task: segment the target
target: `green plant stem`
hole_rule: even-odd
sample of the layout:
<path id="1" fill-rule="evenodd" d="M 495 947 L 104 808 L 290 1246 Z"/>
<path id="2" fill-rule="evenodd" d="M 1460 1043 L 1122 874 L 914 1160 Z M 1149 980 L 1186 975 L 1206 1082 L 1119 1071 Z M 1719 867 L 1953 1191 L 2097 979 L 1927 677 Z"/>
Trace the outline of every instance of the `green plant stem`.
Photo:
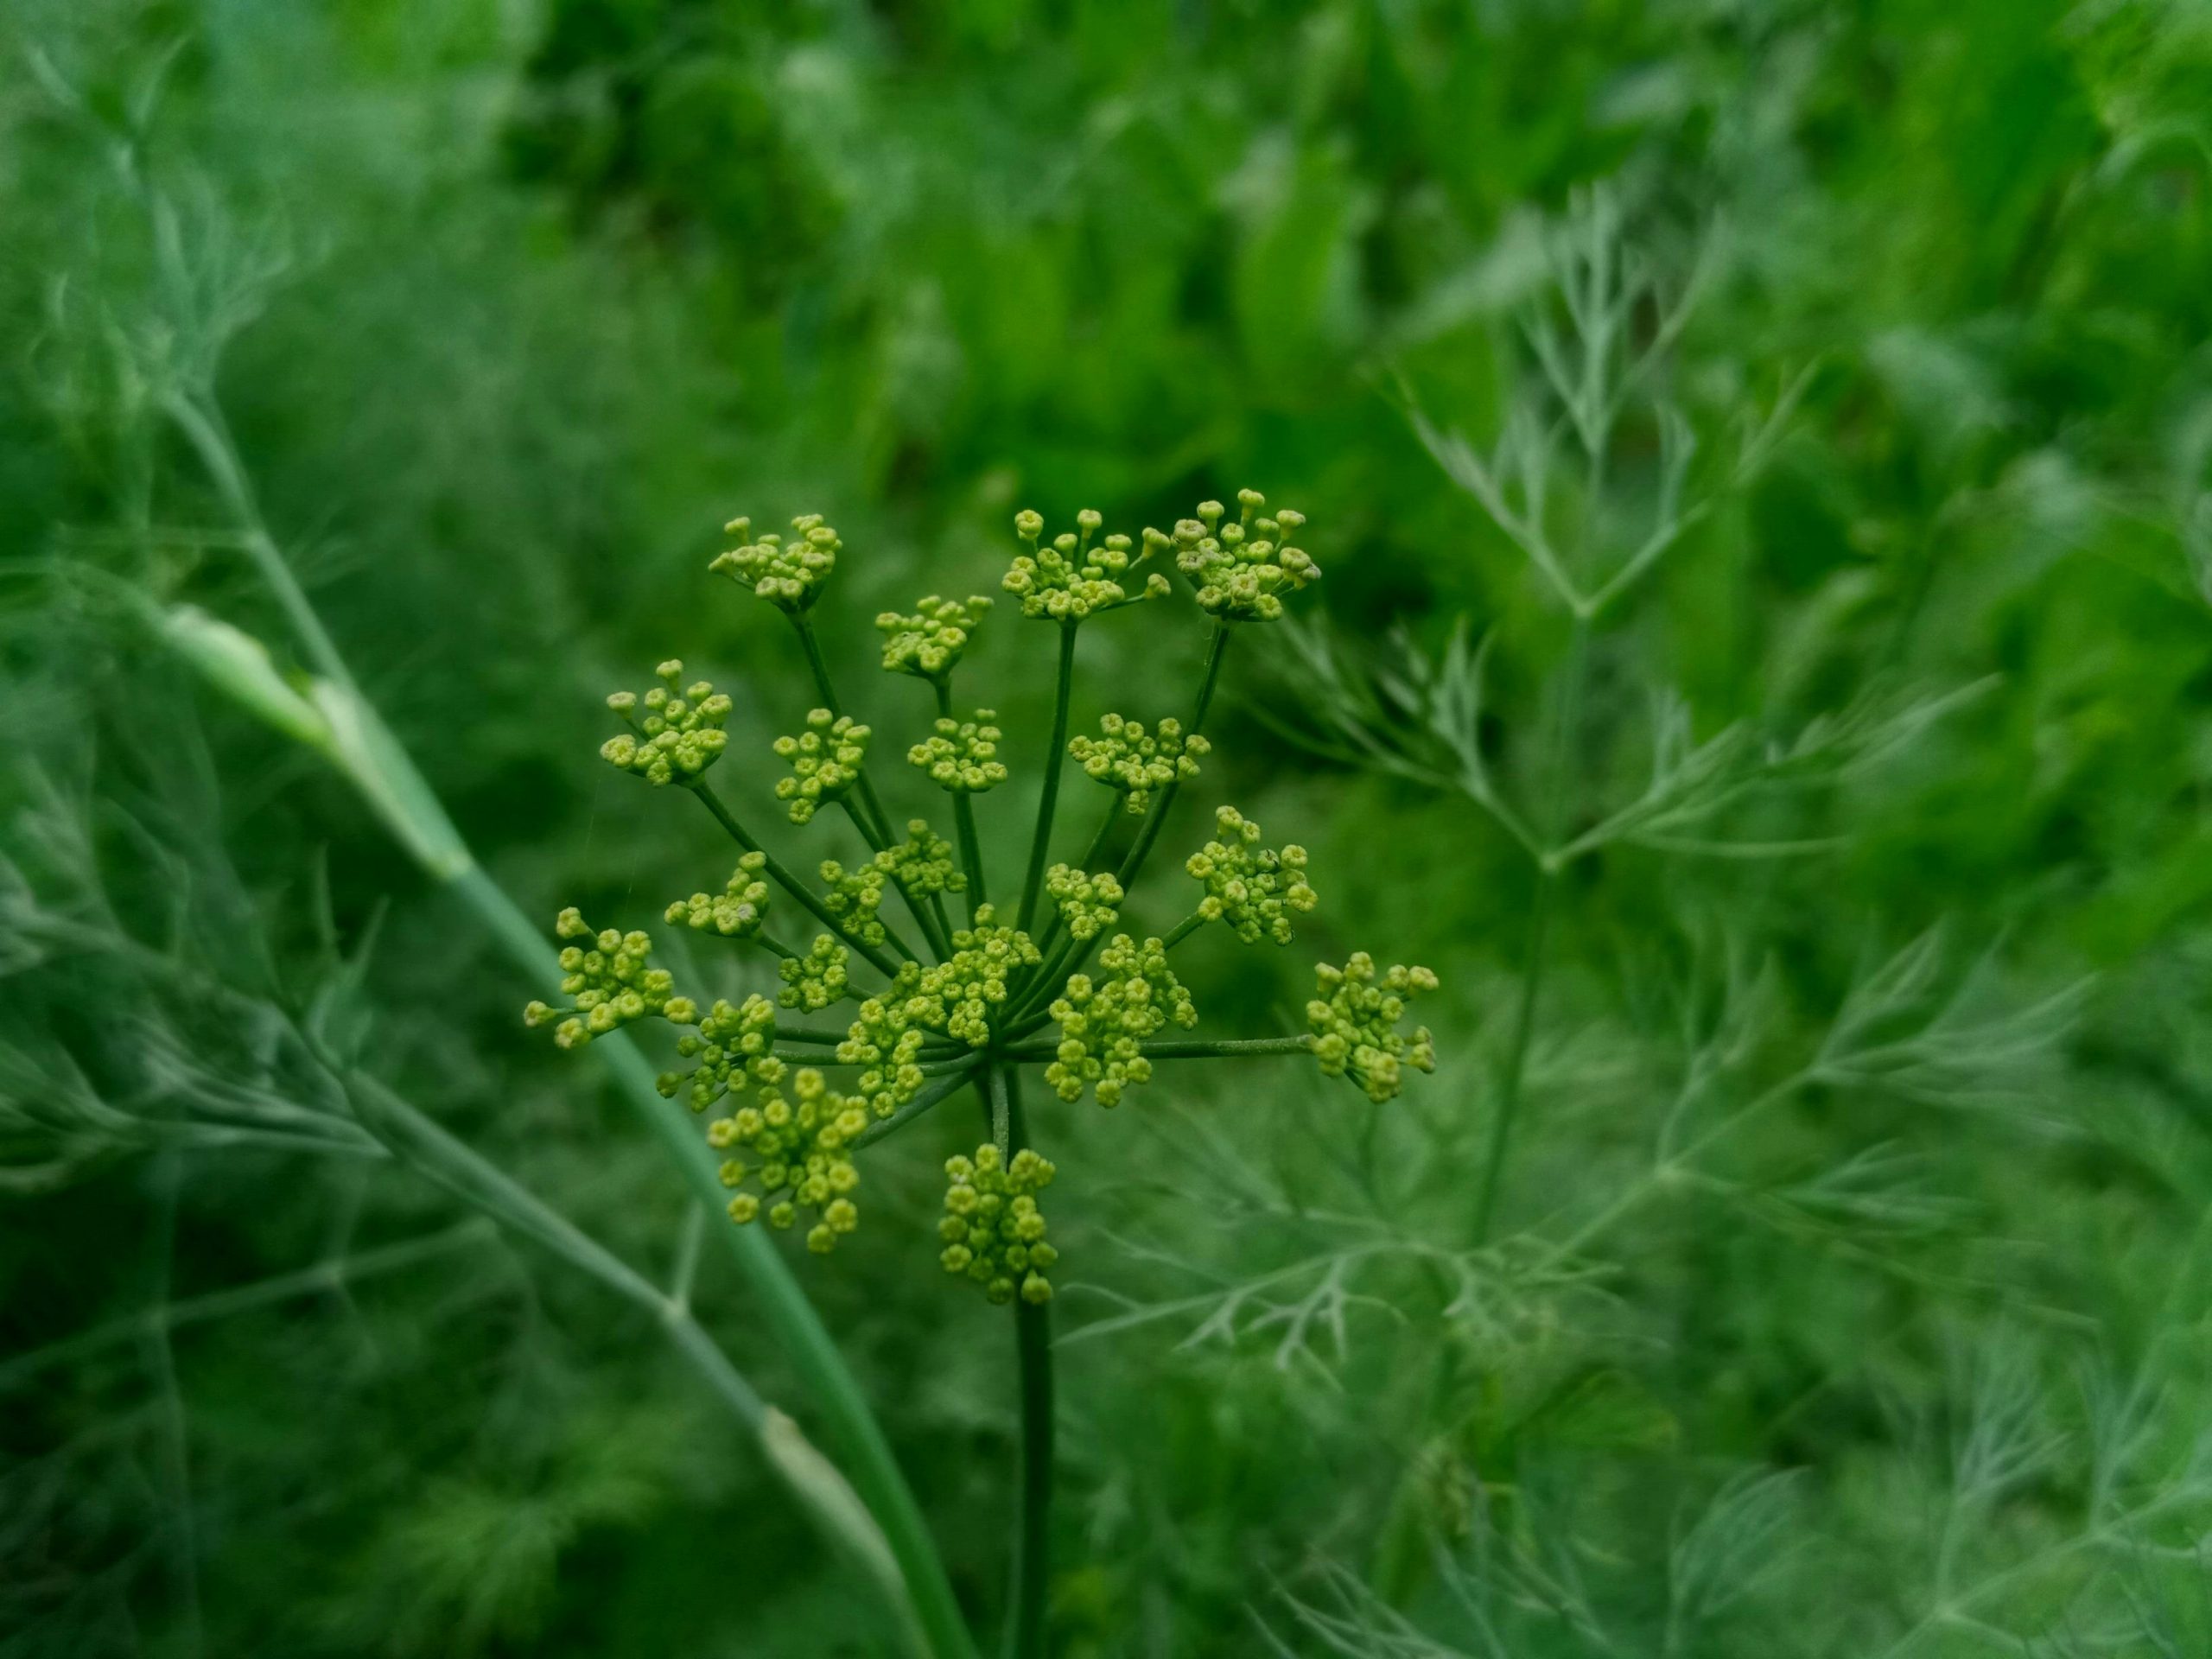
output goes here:
<path id="1" fill-rule="evenodd" d="M 1050 1573 L 1050 1523 L 1054 1472 L 1054 1408 L 1050 1306 L 1016 1299 L 1015 1339 L 1020 1412 L 1020 1486 L 1014 1525 L 1009 1598 L 1002 1651 L 1006 1659 L 1039 1659 L 1044 1653 L 1044 1624 Z M 997 1065 L 989 1072 L 994 1120 L 1004 1124 L 1004 1150 L 1008 1160 L 1029 1144 L 1017 1072 L 1011 1065 Z"/>
<path id="2" fill-rule="evenodd" d="M 900 1130 L 933 1109 L 938 1104 L 974 1081 L 974 1069 L 981 1062 L 981 1056 L 971 1056 L 959 1062 L 948 1063 L 946 1073 L 888 1117 L 871 1122 L 852 1142 L 855 1150 L 864 1148 Z"/>
<path id="3" fill-rule="evenodd" d="M 1016 926 L 1025 932 L 1030 929 L 1039 895 L 1056 811 L 1059 782 L 1064 767 L 1078 625 L 1070 620 L 1060 623 L 1054 715 L 1039 810 Z"/>
<path id="4" fill-rule="evenodd" d="M 949 791 L 952 798 L 958 843 L 968 885 L 966 894 L 971 925 L 977 910 L 988 903 L 978 837 L 969 791 L 957 788 Z M 941 718 L 953 719 L 949 677 L 932 681 Z"/>
<path id="5" fill-rule="evenodd" d="M 923 1653 L 930 1649 L 888 1541 L 846 1481 L 808 1445 L 795 1424 L 769 1406 L 690 1312 L 685 1274 L 679 1292 L 665 1293 L 493 1164 L 376 1079 L 358 1073 L 345 1081 L 360 1119 L 399 1157 L 463 1200 L 524 1233 L 654 1319 L 721 1402 L 760 1440 L 770 1461 L 833 1546 L 879 1586 L 899 1618 L 910 1646 Z"/>
<path id="6" fill-rule="evenodd" d="M 1124 814 L 1124 797 L 1116 791 L 1103 819 L 1076 867 L 1087 874 L 1096 863 L 1120 817 Z M 1064 924 L 1056 909 L 1037 942 L 1043 961 L 1032 976 L 1023 981 L 1018 995 L 1026 1000 L 1039 983 L 1044 982 L 1042 977 L 1053 956 L 1054 948 Z"/>
<path id="7" fill-rule="evenodd" d="M 1163 785 L 1157 802 L 1147 817 L 1137 838 L 1116 874 L 1124 891 L 1130 889 L 1161 830 L 1181 785 L 1179 777 Z M 1192 718 L 1185 729 L 1188 735 L 1200 734 L 1215 693 L 1231 632 L 1230 623 L 1216 622 Z"/>
<path id="8" fill-rule="evenodd" d="M 895 976 L 898 963 L 890 957 L 852 934 L 812 890 L 765 849 L 739 823 L 703 779 L 692 779 L 683 786 L 702 803 L 731 838 L 747 852 L 760 852 L 770 876 L 823 925 L 888 977 Z"/>
<path id="9" fill-rule="evenodd" d="M 1179 778 L 1165 784 L 1116 876 L 1125 893 L 1131 889 L 1149 851 L 1159 836 L 1181 784 Z M 1087 942 L 1071 941 L 1057 960 L 1050 960 L 1037 977 L 1016 1020 L 1033 1020 L 1050 999 L 1053 988 L 1074 970 L 1098 942 L 1098 936 Z M 1230 623 L 1216 622 L 1187 733 L 1199 734 L 1215 695 L 1231 630 Z"/>
<path id="10" fill-rule="evenodd" d="M 1525 1084 L 1525 1077 L 1548 962 L 1548 946 L 1561 869 L 1547 857 L 1539 857 L 1518 1001 L 1490 1128 L 1472 1222 L 1474 1241 L 1478 1246 L 1488 1242 Z M 1568 810 L 1567 760 L 1577 721 L 1588 658 L 1590 628 L 1586 620 L 1578 617 L 1573 624 L 1559 707 L 1545 772 L 1550 799 L 1546 831 L 1554 847 L 1560 839 Z M 1593 484 L 1603 474 L 1593 466 Z"/>
<path id="11" fill-rule="evenodd" d="M 800 611 L 786 612 L 801 642 L 818 695 L 833 716 L 842 716 L 845 711 L 836 693 L 810 616 Z M 862 806 L 875 827 L 870 843 L 879 850 L 891 841 L 889 822 L 863 763 L 856 783 Z M 864 836 L 868 836 L 868 826 L 861 825 Z"/>
<path id="12" fill-rule="evenodd" d="M 1236 1039 L 1179 1039 L 1142 1043 L 1140 1052 L 1147 1058 L 1199 1058 L 1283 1055 L 1311 1052 L 1312 1039 L 1306 1035 Z M 1014 1042 L 1003 1051 L 1007 1058 L 1016 1060 L 1039 1060 L 1055 1058 L 1058 1046 L 1052 1042 Z"/>
<path id="13" fill-rule="evenodd" d="M 759 1228 L 725 1225 L 715 1228 L 757 1296 L 761 1317 L 786 1354 L 806 1393 L 823 1414 L 831 1442 L 842 1455 L 852 1486 L 881 1529 L 906 1585 L 931 1654 L 964 1658 L 975 1652 L 944 1569 L 919 1510 L 855 1379 L 769 1236 Z M 709 1149 L 684 1107 L 659 1095 L 652 1067 L 626 1033 L 596 1038 L 589 1046 L 673 1159 L 696 1199 L 719 1217 L 727 1201 L 716 1154 Z M 531 981 L 556 985 L 560 975 L 553 950 L 500 887 L 474 867 L 451 881 L 451 887 Z"/>
<path id="14" fill-rule="evenodd" d="M 1172 949 L 1203 925 L 1206 918 L 1201 913 L 1193 912 L 1174 926 L 1162 941 L 1163 948 Z"/>
<path id="15" fill-rule="evenodd" d="M 549 989 L 560 982 L 556 954 L 505 893 L 481 870 L 428 781 L 365 697 L 267 529 L 246 480 L 246 471 L 211 397 L 207 409 L 177 397 L 167 408 L 211 474 L 255 555 L 257 568 L 326 679 L 353 695 L 368 737 L 361 763 L 381 768 L 372 804 L 410 854 L 453 890 L 527 979 Z M 934 1541 L 861 1387 L 781 1255 L 757 1229 L 718 1227 L 807 1397 L 817 1403 L 855 1491 L 888 1544 L 931 1659 L 974 1659 L 976 1650 Z M 625 1034 L 617 1031 L 592 1045 L 622 1092 L 662 1142 L 698 1199 L 719 1217 L 726 1201 L 716 1159 L 679 1104 L 659 1095 L 652 1065 Z M 794 1465 L 808 1454 L 780 1433 L 770 1445 Z M 348 773 L 367 792 L 359 769 Z"/>

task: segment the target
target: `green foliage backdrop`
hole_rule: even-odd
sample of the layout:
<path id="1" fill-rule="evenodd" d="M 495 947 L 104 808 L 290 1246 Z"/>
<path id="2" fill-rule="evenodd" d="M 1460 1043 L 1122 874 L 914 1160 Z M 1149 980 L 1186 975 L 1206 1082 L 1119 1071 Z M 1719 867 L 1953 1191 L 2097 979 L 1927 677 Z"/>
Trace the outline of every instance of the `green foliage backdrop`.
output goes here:
<path id="1" fill-rule="evenodd" d="M 893 1637 L 644 1314 L 297 1107 L 279 1028 L 319 1032 L 692 1306 L 767 1396 L 810 1427 L 810 1403 L 628 1114 L 519 1028 L 523 988 L 333 773 L 199 686 L 143 626 L 145 595 L 283 634 L 205 469 L 159 407 L 172 380 L 210 374 L 265 518 L 354 668 L 491 869 L 536 914 L 643 915 L 718 876 L 725 849 L 595 760 L 607 692 L 677 654 L 733 694 L 733 755 L 798 728 L 813 692 L 775 616 L 705 576 L 723 519 L 829 513 L 848 547 L 817 626 L 880 733 L 918 735 L 911 685 L 869 675 L 879 610 L 996 588 L 1017 507 L 1162 524 L 1248 482 L 1303 512 L 1324 576 L 1285 635 L 1233 662 L 1179 849 L 1225 799 L 1312 849 L 1316 950 L 1431 963 L 1440 1071 L 1379 1109 L 1289 1061 L 1057 1110 L 1063 1477 L 1050 1628 L 1067 1656 L 2137 1655 L 2206 1652 L 2212 1491 L 2212 1055 L 2202 1033 L 2212 954 L 2212 18 L 2190 0 L 779 3 L 710 0 L 15 0 L 0 27 L 0 1654 L 880 1654 Z M 976 1128 L 935 1120 L 872 1164 L 870 1228 L 800 1276 L 862 1376 L 970 1611 L 998 1607 L 1015 1434 L 1004 1323 L 935 1269 L 938 1164 Z M 1204 648 L 1194 621 L 1089 631 L 1074 729 L 1175 712 Z M 1051 709 L 1049 646 L 1001 606 L 970 660 L 1001 716 L 1017 807 L 1034 799 Z M 1200 938 L 1184 976 L 1203 1008 L 1252 1030 L 1297 1025 L 1310 957 Z M 1602 361 L 1621 397 L 1592 467 L 1575 287 L 1598 269 L 1638 284 Z M 1532 524 L 1513 461 L 1554 459 Z M 1026 819 L 1009 810 L 983 834 L 1018 865 Z M 1483 1183 L 1501 1116 L 1513 1129 L 1494 1201 Z"/>

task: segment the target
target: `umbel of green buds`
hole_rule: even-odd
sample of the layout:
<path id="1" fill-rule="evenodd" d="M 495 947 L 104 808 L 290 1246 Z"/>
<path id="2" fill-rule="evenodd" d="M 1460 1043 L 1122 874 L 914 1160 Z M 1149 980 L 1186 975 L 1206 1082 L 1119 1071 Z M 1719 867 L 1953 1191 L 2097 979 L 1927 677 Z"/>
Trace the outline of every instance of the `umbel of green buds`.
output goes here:
<path id="1" fill-rule="evenodd" d="M 556 922 L 564 1007 L 531 1002 L 524 1017 L 569 1049 L 652 1018 L 673 1024 L 677 1065 L 658 1077 L 660 1091 L 705 1115 L 733 1221 L 802 1231 L 810 1249 L 828 1253 L 859 1224 L 857 1149 L 969 1088 L 990 1103 L 997 1141 L 948 1163 L 940 1262 L 997 1302 L 1045 1303 L 1056 1257 L 1038 1201 L 1054 1169 L 1035 1149 L 1004 1150 L 1026 1135 L 1014 1068 L 1049 1057 L 1043 1077 L 1059 1098 L 1114 1107 L 1154 1077 L 1154 1062 L 1302 1052 L 1379 1103 L 1399 1093 L 1406 1072 L 1435 1065 L 1427 1029 L 1405 1027 L 1408 1003 L 1437 982 L 1426 968 L 1378 968 L 1366 953 L 1319 969 L 1305 1035 L 1241 1042 L 1180 1039 L 1198 1016 L 1169 953 L 1205 922 L 1223 922 L 1246 943 L 1291 941 L 1295 918 L 1316 907 L 1303 848 L 1264 845 L 1260 827 L 1226 806 L 1185 870 L 1203 888 L 1196 909 L 1162 939 L 1116 932 L 1132 887 L 1175 801 L 1210 752 L 1201 723 L 1235 623 L 1269 620 L 1319 571 L 1291 541 L 1306 520 L 1244 490 L 1236 518 L 1209 500 L 1171 534 L 1106 535 L 1094 510 L 1049 540 L 1039 513 L 1016 516 L 1021 549 L 1001 584 L 1027 616 L 1061 625 L 1053 745 L 1024 866 L 1001 890 L 1022 893 L 1007 918 L 976 902 L 959 928 L 945 897 L 1000 887 L 985 865 L 974 798 L 1007 780 L 994 712 L 955 716 L 951 680 L 993 601 L 933 596 L 878 617 L 884 669 L 930 681 L 939 719 L 906 758 L 954 800 L 958 849 L 917 817 L 899 834 L 868 771 L 872 731 L 842 714 L 809 615 L 842 544 L 818 515 L 795 518 L 789 538 L 731 523 L 738 543 L 712 566 L 786 613 L 801 636 L 821 706 L 772 747 L 785 768 L 754 783 L 802 826 L 836 803 L 871 850 L 859 862 L 780 861 L 763 850 L 703 772 L 724 753 L 731 699 L 665 661 L 654 690 L 607 699 L 628 728 L 601 749 L 607 760 L 658 785 L 683 784 L 745 850 L 720 892 L 699 891 L 665 907 L 667 923 L 754 946 L 776 959 L 773 992 L 701 1004 L 677 994 L 644 932 L 594 931 L 573 908 Z M 1170 561 L 1188 578 L 1213 633 L 1192 723 L 1106 715 L 1094 735 L 1067 736 L 1077 623 L 1172 591 Z M 1053 862 L 1061 773 L 1070 759 L 1145 821 L 1121 861 L 1096 869 L 1121 813 L 1110 812 L 1080 863 Z M 824 928 L 798 952 L 766 929 L 772 885 Z M 779 1024 L 785 1010 L 816 1013 L 854 1002 L 842 1033 L 817 1023 Z M 795 1052 L 837 1073 L 789 1065 Z"/>
<path id="2" fill-rule="evenodd" d="M 1284 542 L 1306 523 L 1303 515 L 1286 509 L 1271 517 L 1255 516 L 1265 505 L 1262 493 L 1249 489 L 1239 491 L 1240 514 L 1237 521 L 1224 524 L 1224 508 L 1216 501 L 1200 503 L 1196 518 L 1179 521 L 1172 537 L 1177 565 L 1194 583 L 1200 608 L 1224 621 L 1271 620 L 1282 614 L 1281 594 L 1319 579 L 1321 571 L 1304 551 Z M 1160 532 L 1147 531 L 1148 542 Z"/>
<path id="3" fill-rule="evenodd" d="M 556 919 L 556 936 L 570 942 L 558 954 L 563 976 L 561 990 L 572 1000 L 569 1009 L 556 1009 L 539 1001 L 527 1005 L 524 1022 L 534 1028 L 565 1013 L 555 1032 L 555 1040 L 564 1049 L 582 1046 L 596 1037 L 645 1018 L 664 1018 L 678 1026 L 696 1023 L 698 1011 L 690 999 L 674 995 L 672 976 L 665 970 L 647 966 L 652 943 L 645 932 L 607 930 L 594 933 L 575 907 L 569 907 Z"/>
<path id="4" fill-rule="evenodd" d="M 1202 734 L 1185 734 L 1180 722 L 1172 717 L 1162 719 L 1150 734 L 1142 724 L 1111 712 L 1102 717 L 1099 738 L 1079 734 L 1069 743 L 1069 753 L 1089 777 L 1125 794 L 1128 811 L 1140 815 L 1149 809 L 1153 790 L 1172 783 L 1190 781 L 1199 775 L 1198 758 L 1209 753 L 1211 746 Z"/>
<path id="5" fill-rule="evenodd" d="M 1015 516 L 1015 532 L 1029 550 L 1017 556 L 1001 584 L 1005 591 L 1017 597 L 1026 617 L 1073 623 L 1123 605 L 1164 595 L 1170 590 L 1166 576 L 1154 570 L 1138 583 L 1132 567 L 1151 556 L 1152 546 L 1132 559 L 1132 541 L 1127 535 L 1109 535 L 1093 547 L 1093 538 L 1103 522 L 1098 512 L 1086 508 L 1077 514 L 1078 532 L 1061 534 L 1048 543 L 1039 542 L 1045 524 L 1040 515 L 1027 509 Z"/>
<path id="6" fill-rule="evenodd" d="M 658 785 L 688 780 L 704 772 L 722 753 L 728 741 L 723 728 L 732 708 L 731 700 L 702 679 L 677 692 L 683 666 L 680 660 L 671 659 L 659 664 L 655 672 L 663 683 L 646 692 L 641 701 L 633 692 L 621 691 L 609 695 L 607 703 L 632 729 L 607 741 L 601 748 L 601 758 Z"/>
<path id="7" fill-rule="evenodd" d="M 721 895 L 695 893 L 686 900 L 674 901 L 664 911 L 664 920 L 728 938 L 750 939 L 760 934 L 771 902 L 770 887 L 762 874 L 766 861 L 765 854 L 756 850 L 743 854 Z"/>
<path id="8" fill-rule="evenodd" d="M 987 596 L 971 596 L 964 601 L 932 595 L 924 598 L 912 615 L 885 611 L 876 618 L 876 626 L 886 634 L 881 665 L 887 671 L 903 672 L 934 681 L 942 680 L 958 663 L 976 628 L 994 601 Z"/>
<path id="9" fill-rule="evenodd" d="M 741 516 L 724 528 L 743 543 L 716 556 L 709 569 L 728 575 L 762 599 L 795 613 L 812 607 L 819 588 L 833 571 L 842 541 L 819 514 L 809 514 L 792 519 L 792 536 L 787 543 L 779 534 L 764 534 L 756 543 L 748 540 L 752 521 Z"/>
<path id="10" fill-rule="evenodd" d="M 1149 938 L 1140 946 L 1127 934 L 1116 936 L 1100 957 L 1101 980 L 1078 973 L 1069 978 L 1065 994 L 1049 1009 L 1062 1034 L 1054 1062 L 1046 1069 L 1046 1079 L 1064 1101 L 1076 1101 L 1088 1084 L 1103 1107 L 1116 1106 L 1126 1086 L 1150 1081 L 1152 1063 L 1141 1054 L 1141 1043 L 1170 1024 L 1187 1029 L 1197 1023 L 1192 1000 L 1169 968 L 1163 941 Z"/>
<path id="11" fill-rule="evenodd" d="M 1294 842 L 1276 850 L 1258 847 L 1261 828 L 1230 806 L 1217 810 L 1217 837 L 1186 861 L 1186 871 L 1207 888 L 1197 912 L 1205 921 L 1225 920 L 1244 944 L 1256 944 L 1265 938 L 1284 945 L 1293 940 L 1291 914 L 1312 912 L 1319 897 L 1306 881 L 1306 852 Z"/>
<path id="12" fill-rule="evenodd" d="M 773 752 L 790 764 L 791 774 L 777 781 L 774 791 L 778 799 L 786 802 L 790 821 L 800 824 L 808 823 L 823 804 L 842 798 L 859 779 L 872 728 L 825 709 L 815 709 L 807 715 L 805 732 L 795 736 L 779 736 L 772 744 Z"/>
<path id="13" fill-rule="evenodd" d="M 1053 1293 L 1045 1273 L 1058 1259 L 1057 1250 L 1046 1241 L 1046 1224 L 1034 1197 L 1052 1181 L 1055 1167 L 1033 1150 L 1024 1149 L 1005 1162 L 995 1145 L 985 1143 L 971 1159 L 956 1155 L 944 1165 L 949 1183 L 938 1234 L 945 1244 L 939 1259 L 947 1273 L 964 1275 L 982 1285 L 990 1301 L 1004 1305 L 1019 1294 L 1027 1303 L 1043 1304 Z"/>
<path id="14" fill-rule="evenodd" d="M 829 1007 L 847 995 L 850 954 L 833 936 L 827 933 L 817 936 L 805 955 L 779 960 L 777 970 L 785 985 L 776 999 L 782 1007 L 812 1012 Z"/>
<path id="15" fill-rule="evenodd" d="M 931 737 L 910 747 L 908 760 L 945 791 L 980 794 L 1007 780 L 1007 767 L 995 758 L 1001 732 L 995 724 L 995 710 L 978 709 L 975 719 L 963 722 L 948 716 L 936 719 Z"/>
<path id="16" fill-rule="evenodd" d="M 1427 1027 L 1418 1027 L 1408 1037 L 1396 1028 L 1414 995 L 1437 988 L 1437 976 L 1425 967 L 1394 966 L 1378 976 L 1374 959 L 1364 951 L 1353 953 L 1341 970 L 1325 963 L 1317 968 L 1317 995 L 1306 1009 L 1314 1052 L 1325 1076 L 1349 1076 L 1378 1104 L 1400 1093 L 1403 1065 L 1430 1072 L 1434 1069 L 1434 1050 Z"/>

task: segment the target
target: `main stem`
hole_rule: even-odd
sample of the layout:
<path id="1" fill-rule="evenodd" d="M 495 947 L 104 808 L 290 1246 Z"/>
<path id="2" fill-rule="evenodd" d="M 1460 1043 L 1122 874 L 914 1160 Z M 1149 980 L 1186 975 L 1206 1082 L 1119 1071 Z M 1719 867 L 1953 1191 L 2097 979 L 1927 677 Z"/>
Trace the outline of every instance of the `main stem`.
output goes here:
<path id="1" fill-rule="evenodd" d="M 1041 1659 L 1049 1575 L 1050 1513 L 1054 1473 L 1054 1414 L 1050 1306 L 1017 1298 L 1015 1338 L 1020 1410 L 1020 1488 L 1014 1533 L 1011 1582 L 1003 1652 L 1007 1659 Z M 1028 1144 L 1016 1068 L 1002 1064 L 991 1067 L 990 1084 L 995 1128 L 1003 1123 L 1007 1160 Z"/>
<path id="2" fill-rule="evenodd" d="M 1077 623 L 1061 622 L 1055 710 L 1037 822 L 1016 927 L 1026 932 L 1030 930 L 1040 890 L 1056 810 L 1058 787 L 1065 755 Z"/>
<path id="3" fill-rule="evenodd" d="M 818 694 L 834 717 L 845 712 L 837 696 L 810 617 L 804 612 L 794 611 L 788 613 L 802 645 Z M 857 792 L 873 830 L 862 824 L 863 835 L 879 849 L 891 842 L 889 822 L 863 764 L 857 782 Z"/>
<path id="4" fill-rule="evenodd" d="M 1538 860 L 1520 995 L 1487 1145 L 1473 1218 L 1474 1238 L 1478 1245 L 1488 1242 L 1524 1087 L 1527 1065 L 1547 963 L 1551 918 L 1562 870 L 1548 859 Z M 1575 728 L 1587 669 L 1591 624 L 1580 617 L 1573 622 L 1559 708 L 1547 761 L 1546 785 L 1550 799 L 1544 830 L 1554 847 L 1560 843 L 1567 812 L 1567 761 Z"/>

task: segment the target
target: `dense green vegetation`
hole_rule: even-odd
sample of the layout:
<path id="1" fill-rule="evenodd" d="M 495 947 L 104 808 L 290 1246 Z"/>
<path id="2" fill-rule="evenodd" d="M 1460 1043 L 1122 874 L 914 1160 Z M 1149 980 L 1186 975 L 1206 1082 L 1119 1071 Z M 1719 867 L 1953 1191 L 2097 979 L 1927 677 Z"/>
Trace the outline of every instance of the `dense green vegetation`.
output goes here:
<path id="1" fill-rule="evenodd" d="M 677 655 L 734 698 L 719 782 L 798 863 L 823 854 L 775 818 L 771 743 L 817 701 L 785 620 L 706 572 L 725 519 L 828 513 L 845 545 L 813 620 L 882 753 L 893 816 L 943 806 L 895 758 L 925 728 L 927 690 L 874 669 L 878 612 L 998 588 L 1019 507 L 1135 532 L 1249 484 L 1300 511 L 1323 578 L 1227 659 L 1205 775 L 1185 793 L 1128 925 L 1162 933 L 1184 912 L 1173 872 L 1228 802 L 1307 848 L 1321 905 L 1286 950 L 1200 932 L 1176 961 L 1211 1035 L 1300 1031 L 1316 957 L 1427 963 L 1439 1070 L 1377 1106 L 1299 1057 L 1175 1067 L 1111 1110 L 1029 1093 L 1052 1185 L 1058 1452 L 1048 1650 L 1067 1656 L 2187 1656 L 2212 1649 L 2212 1052 L 2202 1032 L 2212 957 L 2212 21 L 2187 0 L 1118 3 L 14 0 L 0 37 L 0 1654 L 891 1654 L 899 1637 L 702 1343 L 858 1479 L 817 1371 L 622 1093 L 521 1027 L 531 978 L 335 766 L 249 714 L 174 648 L 186 604 L 327 675 L 268 574 L 279 559 L 491 876 L 546 933 L 562 905 L 634 926 L 728 868 L 715 827 L 598 761 L 608 693 Z M 868 1224 L 827 1259 L 780 1250 L 880 1421 L 979 1644 L 996 1650 L 1020 1443 L 1011 1318 L 936 1266 L 944 1160 L 982 1134 L 970 1096 L 868 1153 Z M 995 705 L 1011 777 L 977 811 L 994 869 L 1022 870 L 1054 707 L 1051 633 L 1001 603 L 969 651 L 962 694 Z M 1184 712 L 1208 637 L 1188 599 L 1085 629 L 1072 729 Z M 774 975 L 666 928 L 660 957 L 734 995 Z"/>

